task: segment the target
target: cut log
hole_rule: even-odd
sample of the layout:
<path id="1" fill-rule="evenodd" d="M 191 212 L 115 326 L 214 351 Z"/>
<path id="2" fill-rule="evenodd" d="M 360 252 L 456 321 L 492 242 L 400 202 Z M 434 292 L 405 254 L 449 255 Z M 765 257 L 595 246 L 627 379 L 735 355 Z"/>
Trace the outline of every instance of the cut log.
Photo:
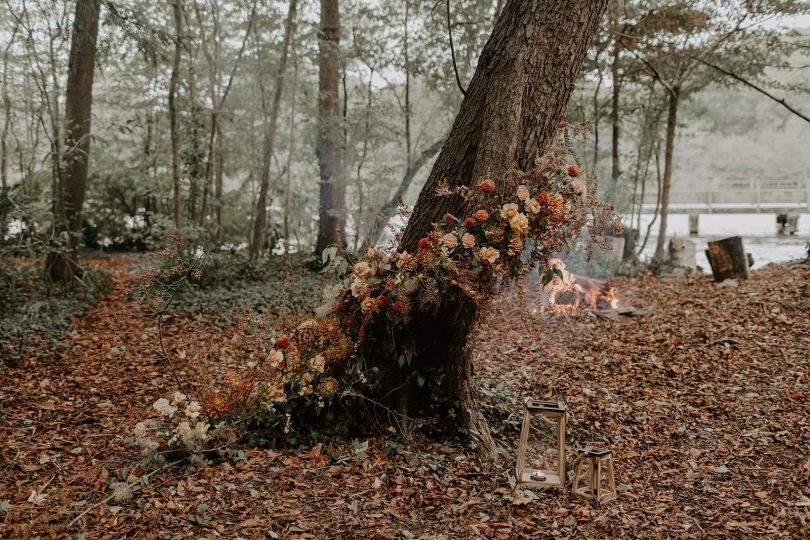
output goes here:
<path id="1" fill-rule="evenodd" d="M 715 281 L 719 282 L 729 279 L 739 278 L 744 279 L 750 278 L 750 271 L 749 262 L 740 235 L 719 240 L 708 242 L 708 248 L 705 252 L 710 264 Z"/>
<path id="2" fill-rule="evenodd" d="M 696 268 L 696 249 L 695 242 L 687 239 L 677 238 L 671 238 L 669 246 L 669 255 L 672 263 L 678 266 L 688 268 L 694 271 Z"/>

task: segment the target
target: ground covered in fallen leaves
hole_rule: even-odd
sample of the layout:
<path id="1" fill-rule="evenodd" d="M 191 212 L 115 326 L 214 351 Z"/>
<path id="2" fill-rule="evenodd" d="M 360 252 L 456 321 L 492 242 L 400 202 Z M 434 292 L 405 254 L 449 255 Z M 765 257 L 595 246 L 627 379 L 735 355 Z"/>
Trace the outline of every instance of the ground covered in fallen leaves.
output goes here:
<path id="1" fill-rule="evenodd" d="M 139 468 L 137 452 L 126 442 L 135 423 L 152 414 L 151 402 L 176 390 L 159 356 L 155 324 L 130 304 L 126 291 L 132 278 L 132 259 L 116 258 L 94 262 L 111 273 L 115 288 L 100 301 L 84 310 L 58 338 L 29 341 L 41 345 L 0 368 L 0 533 L 3 538 L 539 538 L 702 538 L 808 538 L 810 526 L 810 264 L 774 265 L 755 271 L 751 280 L 720 288 L 705 276 L 649 277 L 615 280 L 625 306 L 643 307 L 632 316 L 583 312 L 565 318 L 531 314 L 515 296 L 503 296 L 485 317 L 476 339 L 476 360 L 486 407 L 501 445 L 514 456 L 523 396 L 562 399 L 569 409 L 568 447 L 572 454 L 584 446 L 608 446 L 614 450 L 619 499 L 596 507 L 565 492 L 515 492 L 510 482 L 515 463 L 510 459 L 481 464 L 461 442 L 429 440 L 418 434 L 408 442 L 382 437 L 295 449 L 273 450 L 236 445 L 230 459 L 195 469 L 174 466 L 155 472 Z M 221 305 L 213 302 L 204 310 L 179 309 L 166 324 L 167 342 L 182 374 L 196 377 L 244 359 Z M 284 290 L 284 298 L 268 295 L 265 317 L 297 308 L 309 309 L 320 279 L 301 269 L 285 268 L 262 291 Z M 148 484 L 132 494 L 114 492 L 113 485 L 151 473 Z"/>

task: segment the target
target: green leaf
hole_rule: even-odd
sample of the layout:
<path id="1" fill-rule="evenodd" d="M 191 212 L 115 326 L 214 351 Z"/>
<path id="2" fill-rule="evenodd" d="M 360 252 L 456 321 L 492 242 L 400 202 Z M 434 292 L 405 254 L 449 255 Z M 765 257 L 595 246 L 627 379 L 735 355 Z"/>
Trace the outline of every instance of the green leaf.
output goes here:
<path id="1" fill-rule="evenodd" d="M 417 378 L 417 382 L 419 387 L 421 387 L 424 385 L 425 381 L 425 377 L 422 375 L 418 375 Z"/>

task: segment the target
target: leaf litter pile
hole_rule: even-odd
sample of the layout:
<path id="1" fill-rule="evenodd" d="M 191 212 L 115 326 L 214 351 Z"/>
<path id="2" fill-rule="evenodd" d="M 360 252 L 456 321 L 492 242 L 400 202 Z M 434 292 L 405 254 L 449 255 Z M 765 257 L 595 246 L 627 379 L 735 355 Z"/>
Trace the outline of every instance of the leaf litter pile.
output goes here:
<path id="1" fill-rule="evenodd" d="M 707 276 L 615 279 L 624 304 L 639 307 L 634 316 L 606 316 L 586 310 L 564 318 L 528 314 L 517 297 L 505 295 L 495 303 L 476 336 L 476 362 L 485 406 L 500 443 L 511 457 L 481 464 L 461 440 L 436 441 L 418 433 L 405 441 L 392 436 L 276 450 L 235 444 L 230 459 L 194 469 L 177 465 L 160 470 L 145 470 L 127 441 L 135 423 L 154 413 L 150 403 L 175 391 L 173 379 L 159 357 L 155 323 L 131 306 L 125 291 L 132 280 L 131 261 L 113 259 L 95 262 L 113 274 L 114 291 L 76 317 L 56 348 L 51 340 L 39 340 L 41 351 L 27 351 L 17 367 L 0 370 L 0 538 L 466 538 L 611 537 L 676 538 L 810 537 L 810 264 L 770 265 L 734 287 L 716 286 Z M 574 498 L 568 492 L 513 490 L 517 431 L 523 396 L 564 400 L 568 408 L 568 463 L 585 446 L 607 446 L 614 450 L 619 498 L 599 506 Z M 215 325 L 205 313 L 177 312 L 166 324 L 167 345 L 181 372 L 195 378 L 241 360 L 238 342 L 227 325 Z M 288 297 L 279 303 L 307 308 L 321 278 L 302 270 L 287 272 L 266 290 L 286 290 L 291 281 L 300 300 Z"/>

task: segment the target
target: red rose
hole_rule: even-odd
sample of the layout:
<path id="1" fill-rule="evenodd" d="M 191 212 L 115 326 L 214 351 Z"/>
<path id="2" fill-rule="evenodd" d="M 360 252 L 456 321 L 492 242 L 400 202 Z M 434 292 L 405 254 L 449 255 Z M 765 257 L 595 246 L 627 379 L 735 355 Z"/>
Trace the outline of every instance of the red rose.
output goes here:
<path id="1" fill-rule="evenodd" d="M 475 218 L 469 217 L 465 219 L 463 223 L 466 229 L 470 230 L 477 226 L 477 222 Z"/>
<path id="2" fill-rule="evenodd" d="M 282 350 L 286 349 L 290 346 L 291 342 L 289 336 L 285 335 L 283 335 L 278 337 L 275 344 L 277 348 L 282 349 Z"/>
<path id="3" fill-rule="evenodd" d="M 483 192 L 486 193 L 494 193 L 495 189 L 495 182 L 490 179 L 486 179 L 481 182 L 480 186 Z"/>
<path id="4" fill-rule="evenodd" d="M 443 218 L 444 223 L 448 225 L 449 225 L 453 223 L 457 220 L 456 217 L 449 213 L 447 213 Z"/>
<path id="5" fill-rule="evenodd" d="M 580 171 L 579 167 L 575 164 L 574 164 L 567 166 L 567 173 L 569 177 L 576 177 L 580 176 Z"/>
<path id="6" fill-rule="evenodd" d="M 390 304 L 390 300 L 387 296 L 381 295 L 379 296 L 378 296 L 376 300 L 378 309 L 384 309 Z"/>
<path id="7" fill-rule="evenodd" d="M 544 191 L 542 192 L 541 192 L 537 195 L 536 200 L 542 205 L 548 205 L 550 200 L 550 196 L 549 196 L 548 192 Z"/>
<path id="8" fill-rule="evenodd" d="M 419 250 L 429 250 L 432 248 L 432 244 L 428 238 L 423 238 L 418 241 L 418 246 Z"/>

